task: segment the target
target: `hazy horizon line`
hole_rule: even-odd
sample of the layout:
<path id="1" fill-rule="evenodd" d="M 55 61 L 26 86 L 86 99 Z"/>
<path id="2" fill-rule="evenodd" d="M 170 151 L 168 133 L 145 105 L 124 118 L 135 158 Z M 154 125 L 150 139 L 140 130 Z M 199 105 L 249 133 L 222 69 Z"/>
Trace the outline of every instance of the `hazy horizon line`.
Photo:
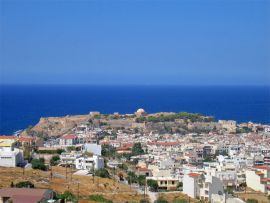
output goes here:
<path id="1" fill-rule="evenodd" d="M 167 86 L 176 87 L 211 87 L 209 86 L 216 87 L 270 87 L 270 84 L 86 84 L 88 83 L 83 84 L 79 84 L 73 83 L 75 84 L 69 83 L 0 83 L 0 86 L 152 86 L 163 87 Z"/>

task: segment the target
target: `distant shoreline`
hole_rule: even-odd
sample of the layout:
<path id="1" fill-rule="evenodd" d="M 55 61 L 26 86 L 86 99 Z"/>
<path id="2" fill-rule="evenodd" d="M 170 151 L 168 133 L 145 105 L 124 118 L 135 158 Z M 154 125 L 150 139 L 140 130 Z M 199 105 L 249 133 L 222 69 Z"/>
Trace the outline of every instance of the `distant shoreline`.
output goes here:
<path id="1" fill-rule="evenodd" d="M 35 125 L 41 117 L 73 115 L 86 114 L 91 111 L 99 111 L 105 114 L 116 112 L 122 113 L 132 113 L 137 109 L 142 107 L 150 113 L 157 112 L 197 112 L 201 114 L 213 116 L 218 119 L 227 120 L 235 120 L 238 122 L 246 122 L 251 121 L 255 123 L 270 124 L 270 87 L 262 86 L 242 87 L 224 86 L 220 87 L 206 86 L 145 86 L 111 86 L 73 85 L 69 86 L 55 85 L 45 86 L 47 85 L 36 86 L 22 85 L 0 85 L 0 134 L 10 134 L 18 130 L 27 128 L 30 125 Z"/>

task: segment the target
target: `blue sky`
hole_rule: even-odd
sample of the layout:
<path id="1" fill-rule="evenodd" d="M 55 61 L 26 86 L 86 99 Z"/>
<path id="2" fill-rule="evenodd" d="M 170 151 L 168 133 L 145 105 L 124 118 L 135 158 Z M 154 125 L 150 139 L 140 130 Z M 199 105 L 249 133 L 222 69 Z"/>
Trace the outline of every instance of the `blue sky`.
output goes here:
<path id="1" fill-rule="evenodd" d="M 1 8 L 1 47 L 0 51 L 1 83 L 16 84 L 104 84 L 123 85 L 127 84 L 150 85 L 270 85 L 270 1 L 256 0 L 228 0 L 194 1 L 190 0 L 176 1 L 94 1 L 34 0 L 30 1 L 18 0 L 2 0 L 0 4 Z"/>

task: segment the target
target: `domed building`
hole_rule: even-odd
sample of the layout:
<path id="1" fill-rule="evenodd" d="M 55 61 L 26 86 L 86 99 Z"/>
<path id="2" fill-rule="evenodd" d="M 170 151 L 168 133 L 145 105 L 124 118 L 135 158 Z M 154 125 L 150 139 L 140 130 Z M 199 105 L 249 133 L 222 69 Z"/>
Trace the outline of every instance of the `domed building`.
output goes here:
<path id="1" fill-rule="evenodd" d="M 146 115 L 147 114 L 144 109 L 140 108 L 135 112 L 135 115 L 139 117 L 142 116 Z"/>

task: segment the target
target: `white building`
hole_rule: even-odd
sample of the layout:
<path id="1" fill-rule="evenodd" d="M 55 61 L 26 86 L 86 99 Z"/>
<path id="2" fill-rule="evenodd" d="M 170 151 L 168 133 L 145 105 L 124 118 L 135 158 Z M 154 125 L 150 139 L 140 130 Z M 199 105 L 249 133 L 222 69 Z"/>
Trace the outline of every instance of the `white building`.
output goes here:
<path id="1" fill-rule="evenodd" d="M 101 155 L 101 145 L 100 145 L 93 143 L 86 143 L 88 144 L 84 144 L 83 149 L 83 151 L 92 153 L 97 155 Z"/>
<path id="2" fill-rule="evenodd" d="M 74 151 L 70 152 L 65 152 L 61 153 L 60 157 L 61 163 L 66 164 L 70 164 L 75 165 L 76 159 L 82 156 L 82 153 Z"/>
<path id="3" fill-rule="evenodd" d="M 220 195 L 224 194 L 224 190 L 222 181 L 218 178 L 214 176 L 209 176 L 207 175 L 203 181 L 203 184 L 201 185 L 200 192 L 200 199 L 206 200 L 207 201 L 211 200 L 211 196 L 214 194 L 218 194 Z"/>
<path id="4" fill-rule="evenodd" d="M 12 138 L 15 136 L 1 136 L 0 141 L 0 166 L 5 167 L 15 167 L 21 164 L 24 164 L 23 151 L 18 148 L 16 148 L 16 143 L 17 143 L 15 138 Z"/>
<path id="5" fill-rule="evenodd" d="M 73 135 L 65 135 L 61 137 L 59 143 L 60 145 L 65 146 L 70 146 L 78 144 L 78 140 L 77 136 Z"/>
<path id="6" fill-rule="evenodd" d="M 76 169 L 85 170 L 92 170 L 94 168 L 95 170 L 99 169 L 104 168 L 104 159 L 101 157 L 97 155 L 93 155 L 93 157 L 80 157 L 76 159 L 75 164 L 76 165 Z"/>
<path id="7" fill-rule="evenodd" d="M 198 186 L 202 183 L 201 180 L 201 174 L 197 173 L 188 173 L 190 174 L 185 174 L 183 178 L 183 193 L 188 195 L 189 197 L 196 198 L 200 196 L 200 186 Z"/>
<path id="8" fill-rule="evenodd" d="M 265 193 L 269 193 L 270 191 L 270 186 L 269 188 L 270 182 L 270 167 L 268 166 L 257 166 L 252 169 L 248 170 L 246 170 L 246 180 L 247 186 L 251 188 L 256 191 L 259 191 Z"/>
<path id="9" fill-rule="evenodd" d="M 223 195 L 224 193 L 223 184 L 220 179 L 214 176 L 206 175 L 202 175 L 198 173 L 188 173 L 190 174 L 185 174 L 183 178 L 183 193 L 188 195 L 190 197 L 195 198 L 199 198 L 206 201 L 211 200 L 211 195 L 216 194 Z"/>
<path id="10" fill-rule="evenodd" d="M 227 198 L 225 194 L 223 195 L 213 194 L 211 197 L 211 203 L 245 203 L 244 201 L 238 198 L 231 197 Z"/>

